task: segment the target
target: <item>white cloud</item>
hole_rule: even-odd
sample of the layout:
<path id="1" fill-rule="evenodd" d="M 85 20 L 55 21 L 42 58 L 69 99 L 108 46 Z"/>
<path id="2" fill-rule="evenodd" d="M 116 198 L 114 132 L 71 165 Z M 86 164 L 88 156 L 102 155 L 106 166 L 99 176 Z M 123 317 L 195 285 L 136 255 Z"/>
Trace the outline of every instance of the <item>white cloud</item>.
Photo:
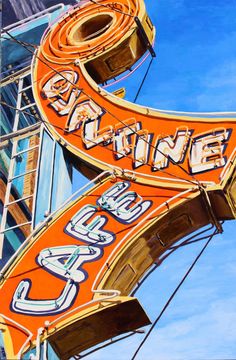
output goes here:
<path id="1" fill-rule="evenodd" d="M 206 304 L 206 310 L 198 313 L 183 320 L 171 322 L 167 325 L 155 330 L 152 338 L 146 346 L 143 352 L 145 358 L 141 353 L 139 359 L 159 359 L 163 360 L 185 359 L 233 359 L 236 357 L 236 313 L 235 309 L 236 297 L 226 299 L 222 299 L 215 302 L 210 305 Z M 235 344 L 235 348 L 231 347 L 233 342 Z"/>
<path id="2" fill-rule="evenodd" d="M 139 360 L 197 360 L 236 359 L 236 313 L 235 309 L 236 297 L 225 299 L 221 299 L 205 306 L 205 310 L 197 313 L 182 320 L 169 322 L 165 325 L 159 324 L 151 334 L 145 345 L 139 353 L 136 359 Z M 92 360 L 130 360 L 142 339 L 142 336 L 138 335 L 120 343 L 110 347 L 105 351 L 96 352 L 87 359 Z"/>
<path id="3" fill-rule="evenodd" d="M 225 232 L 224 238 L 222 235 L 215 238 L 185 283 L 172 302 L 135 360 L 197 360 L 236 359 L 236 290 L 234 285 L 235 281 L 235 243 L 231 236 L 235 227 L 235 222 L 229 222 L 224 226 Z M 137 296 L 153 322 L 183 274 L 203 244 L 183 248 L 177 252 L 155 272 L 143 286 Z M 137 335 L 110 347 L 103 351 L 99 351 L 90 356 L 87 360 L 130 360 L 135 351 L 143 338 L 143 335 Z"/>
<path id="4" fill-rule="evenodd" d="M 217 43 L 209 48 L 209 53 L 215 55 L 215 60 L 212 64 L 212 68 L 207 70 L 202 76 L 199 88 L 200 92 L 196 97 L 196 105 L 199 111 L 206 111 L 214 107 L 216 111 L 227 111 L 228 108 L 232 111 L 236 111 L 236 103 L 235 99 L 236 87 L 236 49 L 231 45 L 236 43 L 236 32 L 233 32 L 228 36 L 218 43 Z M 223 62 L 223 55 L 225 51 L 226 56 Z M 218 57 L 222 57 L 220 61 L 218 61 Z"/>

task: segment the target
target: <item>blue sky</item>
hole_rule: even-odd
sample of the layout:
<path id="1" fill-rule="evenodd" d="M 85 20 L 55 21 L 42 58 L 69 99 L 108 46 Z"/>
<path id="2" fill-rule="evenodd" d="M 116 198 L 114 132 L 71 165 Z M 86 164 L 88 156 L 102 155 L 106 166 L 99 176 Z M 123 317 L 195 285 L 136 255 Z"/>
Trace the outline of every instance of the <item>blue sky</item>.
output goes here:
<path id="1" fill-rule="evenodd" d="M 154 61 L 137 103 L 160 109 L 187 111 L 236 111 L 235 97 L 236 91 L 236 0 L 146 0 L 148 11 L 157 31 L 155 50 L 158 56 Z M 138 355 L 136 360 L 177 360 L 236 359 L 236 253 L 235 238 L 236 224 L 234 220 L 224 224 L 224 233 L 215 237 L 162 318 Z M 179 250 L 167 259 L 149 278 L 136 295 L 152 320 L 154 320 L 204 243 L 198 243 Z M 142 339 L 143 335 L 136 335 L 128 339 L 111 346 L 88 357 L 91 360 L 129 360 Z M 149 61 L 124 84 L 118 84 L 126 87 L 128 100 L 133 100 L 144 73 Z"/>
<path id="2" fill-rule="evenodd" d="M 235 22 L 236 6 L 236 0 L 224 1 L 215 0 L 210 1 L 198 0 L 185 1 L 181 0 L 164 0 L 152 1 L 146 1 L 148 12 L 157 30 L 155 49 L 158 56 L 152 66 L 151 71 L 138 102 L 141 104 L 164 109 L 192 111 L 235 111 L 236 74 L 236 26 Z M 137 85 L 141 81 L 145 66 L 129 82 L 129 87 L 126 83 L 129 100 L 133 99 L 132 93 L 136 91 Z"/>
<path id="3" fill-rule="evenodd" d="M 236 0 L 146 0 L 148 12 L 157 30 L 155 49 L 157 57 L 154 61 L 137 103 L 160 109 L 187 111 L 236 111 L 235 101 L 236 85 Z M 136 360 L 231 360 L 236 359 L 236 253 L 235 239 L 236 222 L 231 221 L 224 224 L 224 234 L 215 237 L 162 318 L 138 355 Z M 204 244 L 197 243 L 181 249 L 167 259 L 147 280 L 136 295 L 153 322 L 168 298 Z M 89 356 L 87 360 L 130 360 L 143 337 L 139 334 L 101 351 Z M 126 87 L 128 100 L 133 100 L 149 61 L 124 84 L 118 84 Z M 17 5 L 17 1 L 11 1 Z"/>

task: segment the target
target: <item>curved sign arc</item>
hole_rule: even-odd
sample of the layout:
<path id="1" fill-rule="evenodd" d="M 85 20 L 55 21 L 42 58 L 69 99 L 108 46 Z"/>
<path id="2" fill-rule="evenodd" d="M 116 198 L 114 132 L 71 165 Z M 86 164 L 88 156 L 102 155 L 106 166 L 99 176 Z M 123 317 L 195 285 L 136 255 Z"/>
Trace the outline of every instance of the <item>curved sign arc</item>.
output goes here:
<path id="1" fill-rule="evenodd" d="M 124 178 L 116 178 L 112 175 L 104 180 L 90 191 L 61 212 L 42 232 L 32 240 L 5 275 L 0 289 L 1 299 L 4 293 L 4 301 L 1 305 L 1 312 L 19 326 L 8 324 L 12 342 L 12 350 L 14 354 L 19 353 L 23 343 L 27 340 L 27 333 L 20 328 L 28 329 L 28 333 L 32 334 L 31 340 L 36 339 L 38 330 L 48 322 L 49 335 L 59 330 L 75 316 L 79 317 L 80 311 L 91 311 L 92 306 L 115 296 L 121 292 L 122 296 L 128 295 L 138 279 L 166 249 L 171 244 L 179 238 L 178 233 L 163 247 L 153 232 L 153 228 L 157 229 L 158 222 L 165 223 L 162 218 L 185 200 L 195 198 L 195 205 L 199 206 L 199 191 L 197 185 L 194 189 L 182 190 L 173 190 L 158 188 L 132 182 Z M 129 274 L 129 285 L 124 281 L 123 277 L 115 275 L 122 269 L 126 272 L 126 259 L 127 255 L 138 260 L 132 260 L 133 275 Z M 209 221 L 206 215 L 202 216 L 201 225 L 206 225 Z M 140 268 L 139 262 L 144 254 L 146 263 Z M 150 249 L 143 239 L 143 234 L 147 234 L 147 242 L 152 245 Z M 200 226 L 195 220 L 194 230 Z M 107 289 L 104 296 L 103 289 Z M 119 257 L 120 263 L 116 264 Z M 193 230 L 189 228 L 188 232 Z"/>
<path id="2" fill-rule="evenodd" d="M 198 118 L 165 114 L 143 107 L 128 103 L 105 92 L 98 87 L 88 74 L 87 68 L 92 74 L 96 73 L 96 68 L 91 69 L 89 61 L 91 57 L 98 57 L 96 66 L 107 64 L 116 53 L 120 46 L 121 38 L 127 40 L 131 35 L 129 30 L 135 26 L 134 18 L 117 13 L 111 27 L 100 36 L 92 40 L 92 44 L 82 41 L 75 40 L 73 36 L 84 16 L 93 18 L 95 12 L 109 12 L 114 15 L 114 11 L 99 5 L 94 9 L 86 3 L 82 8 L 77 8 L 63 18 L 47 32 L 42 45 L 36 57 L 33 72 L 33 76 L 36 80 L 34 91 L 35 98 L 50 130 L 70 150 L 82 159 L 100 169 L 104 170 L 112 166 L 135 171 L 140 175 L 145 174 L 167 177 L 165 173 L 172 173 L 175 177 L 200 181 L 213 181 L 220 184 L 222 170 L 226 165 L 231 155 L 235 156 L 235 118 L 228 117 L 216 118 Z M 139 6 L 135 9 L 136 3 L 128 0 L 121 2 L 127 9 L 129 5 L 134 8 L 138 15 L 144 17 L 142 1 L 138 1 Z M 110 30 L 116 30 L 121 17 L 125 24 L 126 33 L 113 33 L 109 38 Z M 102 50 L 107 54 L 105 61 L 100 59 L 99 54 Z"/>

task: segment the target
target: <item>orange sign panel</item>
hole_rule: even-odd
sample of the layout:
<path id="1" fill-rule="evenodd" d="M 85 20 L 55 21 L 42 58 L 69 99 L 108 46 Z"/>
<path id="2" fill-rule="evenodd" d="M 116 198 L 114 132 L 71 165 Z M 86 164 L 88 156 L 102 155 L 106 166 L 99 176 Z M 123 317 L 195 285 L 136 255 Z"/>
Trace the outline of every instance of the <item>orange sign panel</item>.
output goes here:
<path id="1" fill-rule="evenodd" d="M 221 182 L 223 168 L 229 167 L 235 156 L 235 118 L 226 117 L 218 118 L 211 117 L 201 118 L 166 114 L 151 109 L 130 104 L 102 90 L 91 78 L 87 71 L 95 78 L 101 62 L 108 67 L 110 57 L 114 57 L 122 39 L 124 48 L 126 43 L 130 38 L 130 31 L 136 27 L 135 16 L 142 16 L 147 20 L 143 12 L 143 1 L 138 1 L 139 7 L 135 7 L 136 2 L 124 0 L 120 3 L 127 9 L 129 5 L 133 10 L 128 17 L 106 7 L 107 1 L 102 2 L 94 7 L 87 3 L 77 8 L 61 19 L 47 32 L 40 48 L 35 58 L 33 74 L 35 80 L 34 93 L 35 97 L 49 130 L 69 149 L 85 161 L 92 164 L 101 169 L 106 169 L 112 166 L 135 171 L 139 174 L 177 178 L 181 178 L 198 181 L 212 181 L 217 184 Z M 82 31 L 84 24 L 93 21 L 99 25 L 98 13 L 102 16 L 113 16 L 111 21 L 107 26 L 107 30 L 98 36 L 94 33 L 90 42 L 74 34 Z M 119 71 L 127 60 L 121 56 L 114 66 L 114 72 Z M 125 31 L 114 32 L 122 18 Z M 91 58 L 97 62 L 91 71 Z M 130 61 L 137 61 L 136 57 Z M 107 55 L 105 60 L 101 57 Z"/>
<path id="2" fill-rule="evenodd" d="M 60 329 L 61 323 L 69 322 L 73 316 L 97 303 L 119 295 L 117 288 L 113 290 L 102 290 L 104 286 L 99 287 L 103 279 L 112 272 L 112 268 L 117 258 L 117 254 L 122 254 L 126 248 L 135 247 L 133 240 L 140 237 L 151 226 L 159 220 L 159 216 L 189 197 L 195 196 L 199 193 L 198 188 L 186 190 L 157 188 L 111 176 L 72 204 L 55 219 L 50 224 L 45 230 L 32 239 L 13 265 L 5 275 L 0 291 L 1 307 L 4 322 L 8 324 L 8 329 L 12 343 L 12 353 L 21 354 L 29 345 L 29 340 L 36 340 L 39 328 L 47 326 L 48 332 Z M 142 274 L 155 259 L 151 257 L 139 274 L 134 272 L 134 280 L 130 276 L 129 281 L 136 282 L 135 276 Z M 117 287 L 124 282 L 117 277 Z M 155 251 L 163 252 L 163 248 Z"/>

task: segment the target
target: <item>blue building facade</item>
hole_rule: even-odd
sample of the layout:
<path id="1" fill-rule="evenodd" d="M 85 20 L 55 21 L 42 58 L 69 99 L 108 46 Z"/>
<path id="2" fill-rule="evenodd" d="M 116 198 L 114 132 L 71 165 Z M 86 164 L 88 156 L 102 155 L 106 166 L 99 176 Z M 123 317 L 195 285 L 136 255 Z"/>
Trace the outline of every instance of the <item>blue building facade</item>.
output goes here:
<path id="1" fill-rule="evenodd" d="M 31 69 L 31 62 L 34 53 L 46 28 L 56 20 L 69 7 L 60 3 L 5 28 L 2 36 L 1 101 L 0 184 L 0 218 L 1 222 L 0 243 L 0 272 L 12 257 L 20 248 L 24 242 L 32 233 L 36 233 L 44 221 L 54 212 L 71 196 L 73 192 L 87 182 L 88 180 L 80 174 L 78 162 L 49 135 L 35 103 L 32 90 Z M 0 359 L 6 359 L 1 331 L 0 332 Z M 50 359 L 58 359 L 49 347 L 47 351 Z M 29 358 L 31 354 L 26 354 L 24 358 Z"/>

